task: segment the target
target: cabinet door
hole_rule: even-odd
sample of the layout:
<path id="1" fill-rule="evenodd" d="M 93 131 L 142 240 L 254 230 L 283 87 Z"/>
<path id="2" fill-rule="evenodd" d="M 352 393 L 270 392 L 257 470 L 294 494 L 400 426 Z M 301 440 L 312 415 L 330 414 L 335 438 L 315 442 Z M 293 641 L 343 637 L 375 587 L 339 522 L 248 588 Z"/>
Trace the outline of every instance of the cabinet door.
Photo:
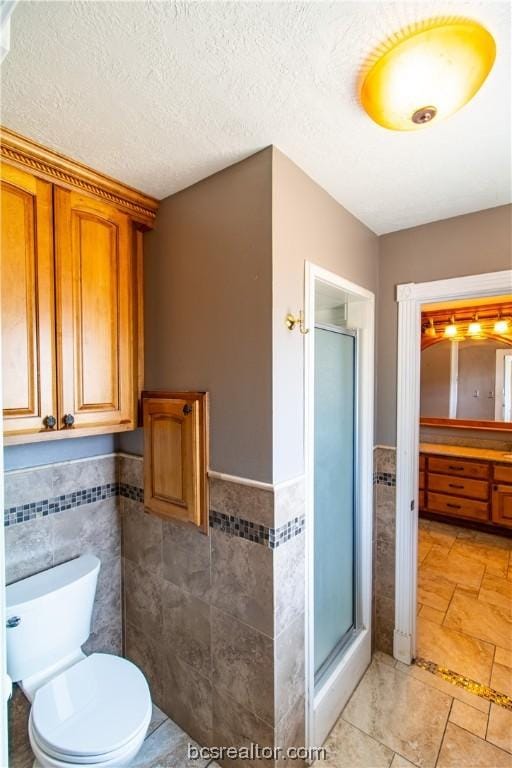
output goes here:
<path id="1" fill-rule="evenodd" d="M 169 517 L 201 527 L 206 533 L 208 526 L 207 479 L 207 396 L 203 393 L 145 393 L 143 397 L 143 410 L 145 453 L 144 501 L 146 509 L 162 516 Z"/>
<path id="2" fill-rule="evenodd" d="M 492 521 L 497 524 L 512 528 L 512 485 L 505 485 L 497 484 L 493 486 L 492 501 Z"/>
<path id="3" fill-rule="evenodd" d="M 59 428 L 88 428 L 89 433 L 95 430 L 135 428 L 133 288 L 133 264 L 132 231 L 129 217 L 107 204 L 71 191 L 55 188 L 56 275 L 57 297 L 57 342 L 59 397 Z"/>
<path id="4" fill-rule="evenodd" d="M 50 184 L 16 168 L 1 164 L 1 301 L 4 432 L 7 438 L 22 437 L 46 430 L 44 423 L 45 416 L 57 416 L 55 383 L 53 239 L 52 232 L 52 188 Z"/>

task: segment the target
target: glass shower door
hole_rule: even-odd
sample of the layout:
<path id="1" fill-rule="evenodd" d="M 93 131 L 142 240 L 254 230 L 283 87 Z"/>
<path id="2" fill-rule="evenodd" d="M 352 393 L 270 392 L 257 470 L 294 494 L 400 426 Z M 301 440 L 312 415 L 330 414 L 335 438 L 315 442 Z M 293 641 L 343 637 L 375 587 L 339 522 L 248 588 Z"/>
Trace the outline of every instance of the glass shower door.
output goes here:
<path id="1" fill-rule="evenodd" d="M 356 429 L 356 333 L 318 324 L 315 328 L 314 453 L 314 652 L 315 684 L 324 677 L 333 662 L 337 659 L 356 626 L 355 541 L 355 455 Z"/>

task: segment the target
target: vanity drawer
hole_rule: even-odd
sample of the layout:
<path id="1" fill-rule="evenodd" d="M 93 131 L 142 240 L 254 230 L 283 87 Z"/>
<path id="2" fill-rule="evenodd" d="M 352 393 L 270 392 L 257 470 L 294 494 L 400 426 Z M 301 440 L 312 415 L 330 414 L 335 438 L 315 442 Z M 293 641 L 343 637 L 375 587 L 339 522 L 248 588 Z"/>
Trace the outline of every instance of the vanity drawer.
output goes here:
<path id="1" fill-rule="evenodd" d="M 463 498 L 445 494 L 428 492 L 428 510 L 456 517 L 485 521 L 489 521 L 489 507 L 488 503 L 481 501 Z"/>
<path id="2" fill-rule="evenodd" d="M 425 472 L 420 470 L 419 475 L 419 489 L 421 490 L 425 488 Z"/>
<path id="3" fill-rule="evenodd" d="M 512 484 L 512 465 L 499 465 L 495 464 L 494 467 L 494 480 L 497 482 L 501 482 L 508 483 Z"/>
<path id="4" fill-rule="evenodd" d="M 426 494 L 423 490 L 419 492 L 418 500 L 419 504 L 419 510 L 422 511 L 426 509 Z"/>
<path id="5" fill-rule="evenodd" d="M 459 459 L 457 457 L 449 458 L 429 456 L 429 472 L 449 474 L 456 476 L 468 477 L 479 479 L 489 479 L 489 464 L 484 462 L 480 463 Z"/>
<path id="6" fill-rule="evenodd" d="M 426 458 L 424 454 L 420 454 L 419 459 L 419 467 L 420 471 L 421 471 L 425 470 L 426 466 Z"/>
<path id="7" fill-rule="evenodd" d="M 428 484 L 429 490 L 465 497 L 483 500 L 487 501 L 489 497 L 489 486 L 488 481 L 471 479 L 463 477 L 450 477 L 449 475 L 435 474 L 430 472 L 428 478 Z"/>

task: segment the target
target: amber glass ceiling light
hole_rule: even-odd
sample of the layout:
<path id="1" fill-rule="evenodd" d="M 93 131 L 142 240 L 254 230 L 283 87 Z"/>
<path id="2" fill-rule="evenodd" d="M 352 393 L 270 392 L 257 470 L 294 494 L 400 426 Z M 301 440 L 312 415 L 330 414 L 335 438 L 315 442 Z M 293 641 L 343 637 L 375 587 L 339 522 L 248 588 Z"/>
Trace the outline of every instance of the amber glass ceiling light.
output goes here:
<path id="1" fill-rule="evenodd" d="M 433 121 L 439 121 L 453 114 L 470 101 L 483 84 L 493 65 L 496 53 L 496 46 L 492 35 L 478 23 L 467 19 L 450 18 L 425 21 L 404 30 L 393 37 L 372 55 L 364 69 L 360 93 L 361 103 L 368 114 L 377 124 L 392 130 L 415 130 Z"/>

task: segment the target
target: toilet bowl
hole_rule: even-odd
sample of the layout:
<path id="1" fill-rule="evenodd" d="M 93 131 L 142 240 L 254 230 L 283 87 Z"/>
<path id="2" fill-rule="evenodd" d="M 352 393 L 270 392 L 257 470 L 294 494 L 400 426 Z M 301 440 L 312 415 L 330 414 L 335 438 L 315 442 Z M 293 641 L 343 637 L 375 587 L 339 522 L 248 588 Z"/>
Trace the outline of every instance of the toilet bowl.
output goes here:
<path id="1" fill-rule="evenodd" d="M 7 587 L 7 650 L 8 670 L 13 680 L 18 682 L 31 704 L 28 728 L 29 739 L 36 759 L 33 768 L 68 768 L 73 765 L 99 766 L 103 768 L 128 765 L 142 746 L 152 714 L 152 705 L 148 684 L 142 672 L 131 662 L 115 655 L 94 653 L 86 657 L 80 648 L 90 634 L 90 621 L 100 563 L 94 556 L 84 556 Z"/>

